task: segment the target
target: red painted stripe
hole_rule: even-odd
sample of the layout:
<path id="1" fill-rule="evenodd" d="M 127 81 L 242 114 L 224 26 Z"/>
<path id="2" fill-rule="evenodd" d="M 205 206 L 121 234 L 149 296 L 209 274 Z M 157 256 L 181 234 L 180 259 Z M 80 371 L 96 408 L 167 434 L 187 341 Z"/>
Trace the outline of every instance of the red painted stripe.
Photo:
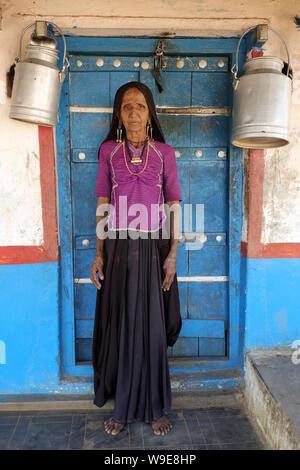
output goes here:
<path id="1" fill-rule="evenodd" d="M 249 252 L 249 243 L 244 241 L 240 242 L 240 251 L 243 257 L 259 259 L 266 258 L 300 258 L 300 243 L 280 243 L 260 244 L 256 249 L 254 253 L 254 249 L 251 255 Z"/>
<path id="2" fill-rule="evenodd" d="M 248 191 L 248 236 L 247 238 L 248 242 L 247 257 L 255 257 L 260 252 L 262 225 L 263 198 L 264 178 L 264 150 L 258 149 L 251 149 L 249 152 L 249 168 Z"/>
<path id="3" fill-rule="evenodd" d="M 40 162 L 41 202 L 42 200 L 42 212 L 44 236 L 44 246 L 45 250 L 48 255 L 48 261 L 57 261 L 59 256 L 58 245 L 58 234 L 57 211 L 56 186 L 56 174 L 55 153 L 53 133 L 54 129 L 50 127 L 39 126 L 39 132 Z"/>
<path id="4" fill-rule="evenodd" d="M 58 244 L 57 204 L 56 195 L 56 175 L 55 156 L 53 134 L 54 131 L 52 127 L 38 126 L 39 149 L 40 159 L 40 173 L 41 195 L 44 242 L 42 246 L 4 246 L 0 247 L 0 265 L 40 263 L 43 262 L 54 262 L 60 260 L 60 248 Z"/>

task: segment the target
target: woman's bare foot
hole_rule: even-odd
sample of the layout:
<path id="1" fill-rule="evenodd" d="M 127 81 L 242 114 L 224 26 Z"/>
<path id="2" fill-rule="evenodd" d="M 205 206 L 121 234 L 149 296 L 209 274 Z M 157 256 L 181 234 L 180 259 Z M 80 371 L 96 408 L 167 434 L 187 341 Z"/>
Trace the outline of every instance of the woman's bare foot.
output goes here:
<path id="1" fill-rule="evenodd" d="M 168 433 L 172 427 L 172 426 L 168 418 L 164 415 L 165 416 L 162 416 L 158 419 L 154 421 L 152 421 L 152 427 L 155 435 L 164 435 Z"/>
<path id="2" fill-rule="evenodd" d="M 119 423 L 116 422 L 112 416 L 111 418 L 105 421 L 104 420 L 105 430 L 108 434 L 116 435 L 124 428 L 125 424 Z"/>

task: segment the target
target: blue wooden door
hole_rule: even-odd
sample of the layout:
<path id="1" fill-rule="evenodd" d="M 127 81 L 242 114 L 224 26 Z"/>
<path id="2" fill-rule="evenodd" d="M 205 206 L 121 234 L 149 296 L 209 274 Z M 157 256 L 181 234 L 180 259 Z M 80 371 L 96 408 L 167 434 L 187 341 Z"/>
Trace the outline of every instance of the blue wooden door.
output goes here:
<path id="1" fill-rule="evenodd" d="M 115 92 L 124 83 L 135 80 L 145 83 L 153 92 L 158 114 L 167 142 L 175 148 L 182 195 L 183 222 L 186 238 L 179 247 L 177 272 L 179 284 L 183 328 L 180 337 L 174 347 L 169 349 L 169 355 L 175 357 L 205 357 L 226 356 L 226 335 L 228 328 L 228 254 L 227 243 L 228 221 L 228 166 L 227 151 L 229 140 L 229 129 L 228 125 L 231 85 L 227 57 L 165 57 L 165 65 L 163 73 L 164 91 L 159 93 L 152 73 L 153 59 L 135 56 L 105 57 L 72 55 L 70 59 L 69 86 L 69 107 L 71 152 L 70 171 L 72 198 L 74 269 L 75 285 L 74 289 L 75 349 L 77 362 L 90 361 L 96 289 L 89 281 L 90 268 L 95 252 L 95 215 L 96 199 L 93 194 L 97 171 L 97 154 L 99 146 L 109 129 Z M 205 217 L 196 219 L 196 207 L 198 203 L 198 218 L 201 214 Z M 203 231 L 199 232 L 199 223 L 204 223 Z M 184 204 L 190 205 L 186 210 Z"/>
<path id="2" fill-rule="evenodd" d="M 228 125 L 231 85 L 227 57 L 201 57 L 166 57 L 163 74 L 164 91 L 159 94 L 151 71 L 147 70 L 141 72 L 141 81 L 148 85 L 155 97 L 155 101 L 160 111 L 159 118 L 167 140 L 176 149 L 177 163 L 184 207 L 183 219 L 188 223 L 182 225 L 186 236 L 178 251 L 178 273 L 183 326 L 180 337 L 170 352 L 171 356 L 224 356 L 226 352 L 226 331 L 228 326 L 227 287 L 227 256 L 226 235 L 228 228 L 228 182 L 227 149 L 229 136 Z"/>

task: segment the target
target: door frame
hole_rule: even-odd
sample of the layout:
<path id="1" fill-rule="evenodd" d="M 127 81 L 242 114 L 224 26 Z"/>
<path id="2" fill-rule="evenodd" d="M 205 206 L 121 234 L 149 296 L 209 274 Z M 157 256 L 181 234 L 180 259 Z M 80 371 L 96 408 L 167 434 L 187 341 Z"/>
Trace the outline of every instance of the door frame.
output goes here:
<path id="1" fill-rule="evenodd" d="M 68 70 L 62 86 L 59 111 L 59 121 L 56 127 L 56 148 L 57 162 L 59 227 L 61 259 L 59 265 L 59 284 L 60 358 L 61 379 L 80 378 L 90 382 L 93 371 L 91 364 L 75 364 L 74 278 L 73 269 L 72 204 L 71 194 L 70 133 L 68 89 L 69 75 Z M 195 372 L 242 368 L 244 343 L 244 292 L 241 288 L 241 273 L 243 269 L 243 261 L 240 249 L 240 243 L 242 239 L 242 204 L 243 172 L 242 149 L 232 146 L 230 142 L 232 127 L 231 110 L 232 112 L 232 101 L 230 105 L 228 151 L 228 261 L 228 318 L 227 357 L 217 359 L 169 358 L 170 372 Z M 235 60 L 235 53 L 239 38 L 168 38 L 159 36 L 151 37 L 70 37 L 66 36 L 67 55 L 83 54 L 109 56 L 135 55 L 153 57 L 158 39 L 166 39 L 165 55 L 181 56 L 226 55 L 229 59 L 230 69 Z M 240 71 L 247 52 L 246 42 L 240 47 L 239 62 Z M 59 50 L 63 52 L 63 42 L 61 36 L 57 37 Z M 61 69 L 62 57 L 58 65 Z M 170 42 L 171 48 L 167 50 Z"/>

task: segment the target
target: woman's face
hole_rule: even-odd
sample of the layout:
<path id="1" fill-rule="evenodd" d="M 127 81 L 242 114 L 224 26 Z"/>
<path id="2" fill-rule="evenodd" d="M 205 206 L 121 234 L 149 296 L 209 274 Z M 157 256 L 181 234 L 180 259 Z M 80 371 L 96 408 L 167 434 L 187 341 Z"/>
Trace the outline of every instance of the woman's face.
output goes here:
<path id="1" fill-rule="evenodd" d="M 135 132 L 142 133 L 146 131 L 146 125 L 147 121 L 151 121 L 151 117 L 149 111 L 148 105 L 142 92 L 141 92 L 136 88 L 130 88 L 124 93 L 120 109 L 119 118 L 123 123 L 126 129 L 126 133 L 130 133 Z"/>

